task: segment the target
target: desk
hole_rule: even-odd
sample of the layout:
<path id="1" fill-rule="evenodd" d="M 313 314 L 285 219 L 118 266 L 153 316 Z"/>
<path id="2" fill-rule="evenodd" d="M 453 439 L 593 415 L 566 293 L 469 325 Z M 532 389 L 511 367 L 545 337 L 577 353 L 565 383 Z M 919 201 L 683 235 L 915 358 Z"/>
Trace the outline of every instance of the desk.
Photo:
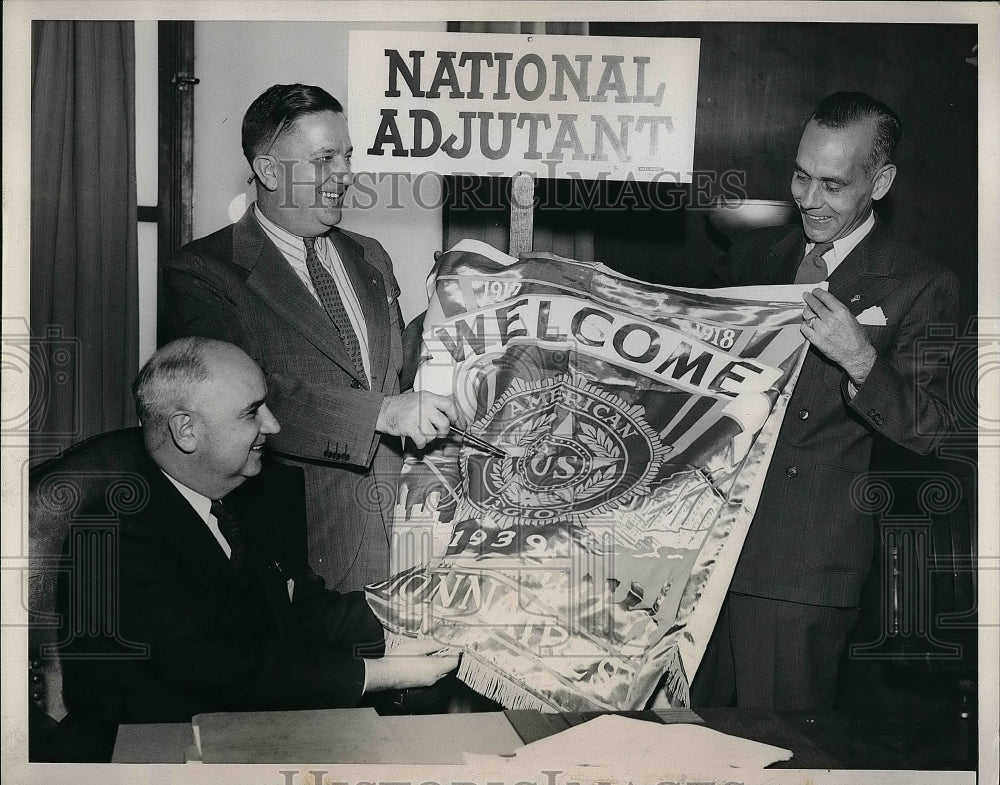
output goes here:
<path id="1" fill-rule="evenodd" d="M 213 715 L 231 718 L 232 748 L 217 750 L 214 761 L 206 754 L 206 762 L 291 762 L 309 760 L 336 763 L 362 763 L 461 764 L 463 750 L 506 755 L 521 746 L 596 716 L 591 714 L 542 714 L 527 711 L 479 712 L 470 714 L 378 716 L 369 708 L 310 712 L 274 712 L 253 714 Z M 903 767 L 903 762 L 891 753 L 869 745 L 854 722 L 833 712 L 780 714 L 763 710 L 739 709 L 702 709 L 696 716 L 686 710 L 626 713 L 650 721 L 698 721 L 717 731 L 793 750 L 792 760 L 774 764 L 772 768 L 815 769 L 891 769 Z M 120 726 L 112 760 L 119 763 L 181 763 L 194 754 L 192 725 L 188 723 Z M 267 721 L 268 734 L 260 734 L 261 721 Z M 371 730 L 371 723 L 377 722 L 381 730 Z M 384 743 L 391 736 L 393 744 Z"/>

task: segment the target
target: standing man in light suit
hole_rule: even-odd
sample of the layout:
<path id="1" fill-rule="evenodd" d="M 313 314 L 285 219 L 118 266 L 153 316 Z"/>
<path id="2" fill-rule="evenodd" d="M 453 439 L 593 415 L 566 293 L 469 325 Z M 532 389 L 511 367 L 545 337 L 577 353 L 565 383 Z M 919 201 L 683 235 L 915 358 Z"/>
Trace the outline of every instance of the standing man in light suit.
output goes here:
<path id="1" fill-rule="evenodd" d="M 242 147 L 256 181 L 257 199 L 239 222 L 189 244 L 164 269 L 166 317 L 169 336 L 202 335 L 236 343 L 260 364 L 268 378 L 269 405 L 284 427 L 268 444 L 282 461 L 304 468 L 306 480 L 310 566 L 334 589 L 347 592 L 388 577 L 391 516 L 404 436 L 419 448 L 445 434 L 457 413 L 450 399 L 424 392 L 399 392 L 402 356 L 399 290 L 388 255 L 377 240 L 339 229 L 344 197 L 353 180 L 350 165 L 352 145 L 341 103 L 319 87 L 296 84 L 271 86 L 249 106 L 242 124 Z"/>
<path id="2" fill-rule="evenodd" d="M 693 706 L 765 707 L 780 710 L 816 710 L 832 706 L 836 692 L 838 663 L 858 613 L 860 596 L 872 558 L 874 522 L 852 499 L 852 487 L 869 469 L 874 438 L 884 438 L 922 455 L 931 452 L 951 430 L 953 419 L 946 403 L 947 372 L 941 365 L 921 367 L 916 347 L 930 324 L 956 324 L 959 286 L 954 274 L 896 240 L 874 215 L 873 204 L 887 195 L 897 173 L 893 158 L 901 127 L 897 114 L 880 102 L 862 93 L 835 93 L 822 101 L 802 131 L 790 188 L 802 223 L 757 230 L 734 244 L 717 274 L 723 286 L 828 282 L 828 289 L 816 288 L 805 294 L 802 332 L 811 345 L 785 417 L 751 526 L 713 636 L 692 685 Z"/>

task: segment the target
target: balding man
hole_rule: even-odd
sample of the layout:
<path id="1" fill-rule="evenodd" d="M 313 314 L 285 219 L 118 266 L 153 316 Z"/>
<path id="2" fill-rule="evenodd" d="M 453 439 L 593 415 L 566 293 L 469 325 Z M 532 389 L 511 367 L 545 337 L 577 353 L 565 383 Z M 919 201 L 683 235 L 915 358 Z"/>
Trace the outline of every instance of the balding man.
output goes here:
<path id="1" fill-rule="evenodd" d="M 134 469 L 148 487 L 148 502 L 133 512 L 119 515 L 119 627 L 106 643 L 108 657 L 66 661 L 65 694 L 71 713 L 111 723 L 187 721 L 197 713 L 215 711 L 350 707 L 371 691 L 430 685 L 457 665 L 457 656 L 427 656 L 440 648 L 431 642 L 408 640 L 383 658 L 383 631 L 360 592 L 343 595 L 327 590 L 306 564 L 303 482 L 300 470 L 275 464 L 262 471 L 262 447 L 281 428 L 265 402 L 267 390 L 261 369 L 237 346 L 205 338 L 185 338 L 166 345 L 141 369 L 133 388 L 148 459 Z M 118 641 L 148 646 L 148 656 L 141 659 L 116 657 Z"/>

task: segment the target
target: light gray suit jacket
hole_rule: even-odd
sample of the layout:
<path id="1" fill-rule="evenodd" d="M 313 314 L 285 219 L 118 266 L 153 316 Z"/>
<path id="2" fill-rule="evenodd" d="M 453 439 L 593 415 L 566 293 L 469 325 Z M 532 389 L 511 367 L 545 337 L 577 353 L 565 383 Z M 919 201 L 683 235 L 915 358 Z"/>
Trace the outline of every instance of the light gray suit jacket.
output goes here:
<path id="1" fill-rule="evenodd" d="M 391 516 L 401 459 L 398 438 L 376 434 L 375 425 L 383 397 L 398 392 L 402 354 L 399 291 L 388 255 L 377 240 L 335 228 L 329 235 L 342 259 L 360 301 L 368 327 L 372 369 L 371 389 L 365 389 L 332 322 L 261 228 L 250 207 L 239 222 L 186 245 L 164 268 L 164 331 L 167 338 L 202 335 L 236 343 L 262 366 L 268 381 L 268 404 L 281 425 L 280 433 L 268 438 L 268 445 L 281 460 L 302 467 L 305 472 L 310 566 L 335 590 L 350 591 L 387 577 Z"/>

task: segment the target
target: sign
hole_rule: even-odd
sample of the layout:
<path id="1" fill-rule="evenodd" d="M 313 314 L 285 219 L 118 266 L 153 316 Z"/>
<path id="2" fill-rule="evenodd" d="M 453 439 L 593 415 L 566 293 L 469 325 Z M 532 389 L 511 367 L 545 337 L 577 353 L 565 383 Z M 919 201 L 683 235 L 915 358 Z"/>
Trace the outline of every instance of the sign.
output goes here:
<path id="1" fill-rule="evenodd" d="M 357 171 L 512 176 L 519 172 L 533 173 L 536 177 L 654 181 L 688 183 L 692 175 L 700 40 L 690 39 L 350 31 L 348 110 Z"/>
<path id="2" fill-rule="evenodd" d="M 516 260 L 478 242 L 464 241 L 437 259 L 415 387 L 454 397 L 470 433 L 492 446 L 492 451 L 453 436 L 404 461 L 394 518 L 393 578 L 367 589 L 369 603 L 386 628 L 398 633 L 429 636 L 463 651 L 458 677 L 507 707 L 553 711 L 642 709 L 660 685 L 669 704 L 687 706 L 689 682 L 705 650 L 747 532 L 786 406 L 808 345 L 801 334 L 802 286 L 707 291 L 656 286 L 617 275 L 601 265 L 530 253 Z"/>

